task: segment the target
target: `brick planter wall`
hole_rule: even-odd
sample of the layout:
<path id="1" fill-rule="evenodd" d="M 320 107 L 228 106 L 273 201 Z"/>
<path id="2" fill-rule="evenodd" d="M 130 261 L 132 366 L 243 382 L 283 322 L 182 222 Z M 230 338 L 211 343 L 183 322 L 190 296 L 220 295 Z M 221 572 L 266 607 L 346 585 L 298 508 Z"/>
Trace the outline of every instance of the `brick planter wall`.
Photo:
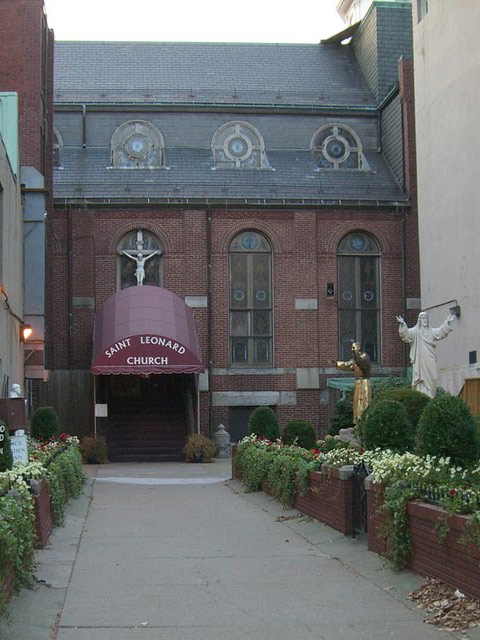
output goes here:
<path id="1" fill-rule="evenodd" d="M 408 568 L 424 576 L 437 578 L 469 595 L 480 598 L 480 549 L 468 543 L 462 542 L 462 538 L 468 531 L 468 516 L 456 515 L 449 515 L 440 507 L 421 502 L 409 502 L 408 513 L 412 538 L 412 552 Z M 384 487 L 373 483 L 370 479 L 366 479 L 368 526 L 368 549 L 384 556 L 386 555 L 386 540 L 382 532 L 385 520 L 382 510 Z M 445 527 L 447 536 L 442 537 L 442 531 Z"/>
<path id="2" fill-rule="evenodd" d="M 330 468 L 325 464 L 320 472 L 314 472 L 310 475 L 311 489 L 303 496 L 297 496 L 294 505 L 300 512 L 313 518 L 345 534 L 351 534 L 353 530 L 352 496 L 353 486 L 351 478 L 352 467 L 346 466 L 339 469 Z"/>
<path id="3" fill-rule="evenodd" d="M 386 555 L 387 547 L 385 534 L 383 532 L 386 519 L 382 508 L 383 504 L 385 487 L 383 485 L 375 484 L 371 478 L 365 479 L 365 487 L 367 494 L 367 541 L 368 549 L 380 555 Z"/>
<path id="4" fill-rule="evenodd" d="M 8 559 L 4 568 L 2 565 L 2 572 L 4 575 L 3 579 L 0 582 L 0 597 L 6 602 L 10 599 L 13 593 L 14 578 L 15 578 L 13 565 Z"/>
<path id="5" fill-rule="evenodd" d="M 231 456 L 232 474 L 232 478 L 237 480 L 241 480 L 241 474 L 239 470 L 235 468 L 235 459 L 237 450 L 237 446 L 238 445 L 234 444 L 231 449 Z"/>
<path id="6" fill-rule="evenodd" d="M 35 526 L 37 536 L 36 547 L 41 549 L 45 547 L 53 527 L 53 517 L 49 489 L 46 480 L 42 480 L 31 485 L 34 492 Z"/>
<path id="7" fill-rule="evenodd" d="M 409 566 L 413 571 L 426 576 L 438 578 L 468 594 L 478 598 L 480 594 L 480 549 L 470 544 L 461 542 L 462 537 L 465 533 L 465 528 L 469 520 L 468 516 L 456 515 L 447 517 L 446 513 L 442 508 L 424 503 L 410 502 L 408 506 L 408 512 L 413 541 L 411 560 Z M 441 537 L 440 531 L 445 524 L 447 528 L 446 538 Z"/>

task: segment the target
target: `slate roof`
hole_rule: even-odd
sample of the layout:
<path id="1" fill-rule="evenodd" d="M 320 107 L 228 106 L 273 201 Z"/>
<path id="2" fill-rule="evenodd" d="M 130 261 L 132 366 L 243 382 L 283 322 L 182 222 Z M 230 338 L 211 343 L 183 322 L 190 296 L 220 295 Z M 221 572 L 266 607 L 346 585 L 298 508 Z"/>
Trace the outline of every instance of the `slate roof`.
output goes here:
<path id="1" fill-rule="evenodd" d="M 87 42 L 55 42 L 55 100 L 58 104 L 71 102 L 82 103 L 202 103 L 273 104 L 375 106 L 375 97 L 368 86 L 350 47 L 341 45 L 200 43 Z"/>
<path id="2" fill-rule="evenodd" d="M 176 202 L 198 200 L 279 203 L 301 202 L 316 204 L 344 201 L 354 203 L 407 202 L 407 197 L 398 185 L 378 148 L 378 143 L 363 148 L 371 171 L 318 170 L 308 147 L 314 127 L 299 115 L 283 116 L 279 105 L 328 105 L 368 107 L 369 122 L 375 121 L 375 98 L 368 86 L 350 47 L 339 45 L 317 45 L 70 42 L 58 42 L 55 46 L 55 88 L 57 109 L 68 103 L 104 105 L 102 114 L 89 111 L 87 148 L 82 150 L 78 137 L 66 135 L 67 142 L 61 153 L 62 169 L 55 171 L 55 199 L 90 199 L 123 202 L 143 200 Z M 240 170 L 214 169 L 209 137 L 205 133 L 213 113 L 221 112 L 226 103 L 263 105 L 274 123 L 269 126 L 268 159 L 273 170 Z M 111 169 L 108 143 L 112 132 L 121 120 L 121 114 L 111 115 L 110 104 L 137 104 L 136 118 L 152 119 L 157 104 L 160 113 L 164 104 L 185 104 L 193 105 L 189 115 L 178 113 L 183 123 L 172 124 L 165 149 L 167 169 Z M 79 134 L 79 111 L 59 114 L 65 133 L 71 127 Z M 282 137 L 283 141 L 279 146 L 278 124 L 281 128 L 290 127 L 292 135 Z M 179 125 L 183 133 L 194 132 L 188 139 L 189 147 L 180 142 Z M 209 105 L 209 114 L 196 111 L 194 105 L 201 103 Z M 309 134 L 301 145 L 295 136 L 308 128 Z M 149 105 L 150 112 L 142 114 L 142 104 Z M 231 119 L 252 119 L 238 114 Z M 367 119 L 361 112 L 358 119 L 366 123 Z M 360 121 L 355 129 L 364 128 Z M 168 107 L 162 111 L 167 118 Z"/>
<path id="3" fill-rule="evenodd" d="M 55 170 L 55 198 L 60 199 L 110 199 L 118 201 L 141 200 L 146 199 L 164 201 L 205 199 L 211 201 L 239 200 L 253 203 L 261 199 L 273 203 L 287 201 L 319 203 L 323 201 L 352 201 L 357 202 L 396 201 L 405 203 L 406 197 L 393 178 L 380 153 L 371 152 L 365 154 L 370 166 L 371 171 L 333 170 L 317 170 L 310 151 L 271 151 L 268 155 L 272 170 L 256 170 L 212 169 L 213 159 L 210 151 L 199 149 L 168 149 L 166 158 L 169 169 L 110 169 L 109 149 L 93 149 L 65 148 L 62 152 L 62 169 Z"/>

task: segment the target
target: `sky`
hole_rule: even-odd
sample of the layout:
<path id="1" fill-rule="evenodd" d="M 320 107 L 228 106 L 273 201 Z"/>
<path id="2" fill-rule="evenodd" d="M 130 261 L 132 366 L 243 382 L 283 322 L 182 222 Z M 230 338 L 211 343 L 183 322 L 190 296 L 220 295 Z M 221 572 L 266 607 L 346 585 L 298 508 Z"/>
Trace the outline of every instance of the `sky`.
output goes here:
<path id="1" fill-rule="evenodd" d="M 316 43 L 342 30 L 345 26 L 335 10 L 339 0 L 296 0 L 292 1 L 272 0 L 242 0 L 238 3 L 222 0 L 45 0 L 49 27 L 54 29 L 56 40 L 110 40 L 155 41 L 308 43 Z"/>

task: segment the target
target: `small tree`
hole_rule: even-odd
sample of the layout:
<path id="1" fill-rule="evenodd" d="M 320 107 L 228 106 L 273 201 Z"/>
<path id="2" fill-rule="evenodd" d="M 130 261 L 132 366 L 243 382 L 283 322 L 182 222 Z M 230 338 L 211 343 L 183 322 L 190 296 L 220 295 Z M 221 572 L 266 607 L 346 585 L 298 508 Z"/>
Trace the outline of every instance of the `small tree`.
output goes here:
<path id="1" fill-rule="evenodd" d="M 413 448 L 415 431 L 404 405 L 394 400 L 384 399 L 373 403 L 364 411 L 357 426 L 359 436 L 366 449 L 374 449 L 378 447 L 402 453 Z"/>
<path id="2" fill-rule="evenodd" d="M 48 406 L 37 408 L 32 417 L 31 424 L 31 436 L 36 439 L 42 441 L 46 441 L 55 436 L 59 435 L 60 431 L 60 426 L 57 414 L 53 408 L 53 407 Z"/>
<path id="3" fill-rule="evenodd" d="M 260 437 L 265 437 L 272 441 L 280 438 L 280 430 L 277 417 L 273 410 L 266 406 L 262 406 L 256 408 L 251 414 L 249 420 L 249 434 L 254 434 Z"/>
<path id="4" fill-rule="evenodd" d="M 426 406 L 419 421 L 416 442 L 419 455 L 426 455 L 450 457 L 452 463 L 464 466 L 478 461 L 480 457 L 480 442 L 476 422 L 467 405 L 458 397 L 444 393 L 432 399 Z"/>
<path id="5" fill-rule="evenodd" d="M 315 430 L 313 426 L 309 421 L 301 419 L 295 419 L 288 422 L 285 426 L 282 433 L 282 440 L 284 444 L 290 445 L 295 443 L 300 447 L 307 449 L 311 449 L 315 447 L 317 438 Z"/>
<path id="6" fill-rule="evenodd" d="M 0 472 L 2 472 L 12 468 L 13 462 L 13 458 L 11 450 L 10 442 L 10 438 L 9 431 L 4 422 L 0 420 Z"/>

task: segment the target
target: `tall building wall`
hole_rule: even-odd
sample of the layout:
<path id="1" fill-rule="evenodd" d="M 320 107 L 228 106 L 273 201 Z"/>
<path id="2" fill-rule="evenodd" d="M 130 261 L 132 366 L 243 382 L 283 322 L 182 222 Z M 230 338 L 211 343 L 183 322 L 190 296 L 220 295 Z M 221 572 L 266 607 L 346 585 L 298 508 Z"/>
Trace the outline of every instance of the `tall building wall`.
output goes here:
<path id="1" fill-rule="evenodd" d="M 441 371 L 440 384 L 451 392 L 459 393 L 465 377 L 479 377 L 478 362 L 469 363 L 470 353 L 480 361 L 480 334 L 478 328 L 480 309 L 480 288 L 478 284 L 480 260 L 477 244 L 480 227 L 478 213 L 480 202 L 478 187 L 478 156 L 475 142 L 479 135 L 478 112 L 480 89 L 477 80 L 480 68 L 480 54 L 476 41 L 476 29 L 480 21 L 480 4 L 467 0 L 428 0 L 428 13 L 419 15 L 417 2 L 414 4 L 413 29 L 414 36 L 419 215 L 422 307 L 428 311 L 435 326 L 442 322 L 453 306 L 460 305 L 462 315 L 453 326 L 453 332 L 437 348 L 439 366 Z"/>

